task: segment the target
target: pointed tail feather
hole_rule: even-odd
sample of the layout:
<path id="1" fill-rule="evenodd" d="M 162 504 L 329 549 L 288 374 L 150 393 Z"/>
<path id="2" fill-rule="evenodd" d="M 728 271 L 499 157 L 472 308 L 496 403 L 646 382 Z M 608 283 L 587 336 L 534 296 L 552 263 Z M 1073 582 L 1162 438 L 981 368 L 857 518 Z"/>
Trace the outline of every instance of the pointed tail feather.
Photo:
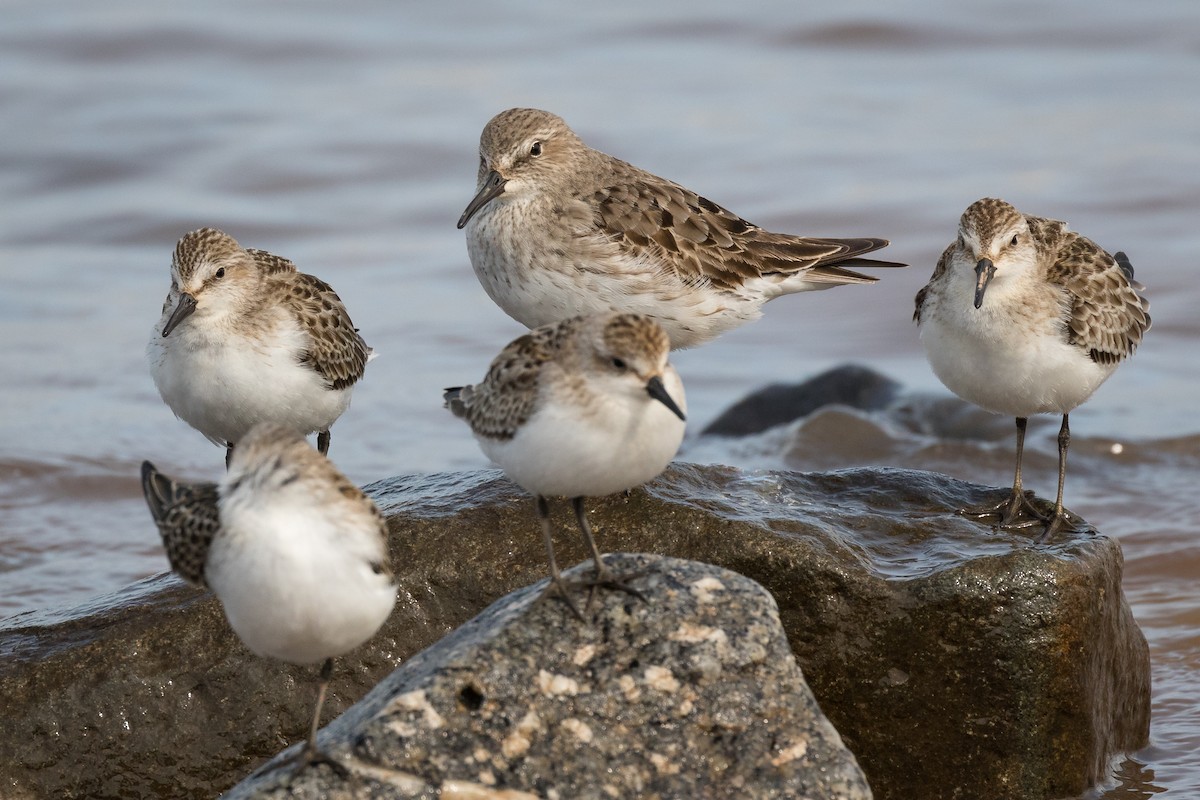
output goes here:
<path id="1" fill-rule="evenodd" d="M 464 387 L 454 387 L 446 388 L 443 395 L 444 403 L 444 407 L 451 411 L 457 418 L 465 418 L 466 414 L 466 405 L 469 400 L 471 393 L 471 386 Z"/>

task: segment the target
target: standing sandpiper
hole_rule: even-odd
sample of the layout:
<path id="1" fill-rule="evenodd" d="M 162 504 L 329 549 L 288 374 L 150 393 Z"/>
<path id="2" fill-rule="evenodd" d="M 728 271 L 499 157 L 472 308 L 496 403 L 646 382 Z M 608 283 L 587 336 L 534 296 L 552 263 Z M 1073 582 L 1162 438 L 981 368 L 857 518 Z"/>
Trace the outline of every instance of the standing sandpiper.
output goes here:
<path id="1" fill-rule="evenodd" d="M 686 403 L 679 375 L 668 362 L 669 341 L 664 330 L 650 318 L 625 312 L 573 318 L 534 330 L 512 342 L 497 356 L 481 384 L 446 390 L 446 406 L 469 423 L 485 454 L 502 467 L 509 478 L 535 496 L 553 580 L 547 591 L 555 590 L 582 621 L 555 561 L 547 496 L 569 496 L 585 541 L 593 557 L 595 576 L 586 584 L 636 592 L 609 571 L 596 547 L 584 507 L 585 497 L 611 494 L 637 486 L 659 475 L 678 450 L 684 436 Z"/>
<path id="2" fill-rule="evenodd" d="M 295 756 L 300 770 L 312 763 L 328 763 L 341 774 L 346 769 L 317 748 L 317 729 L 335 658 L 361 645 L 376 633 L 393 608 L 397 592 L 386 547 L 387 525 L 373 503 L 293 429 L 265 422 L 249 430 L 235 448 L 228 471 L 220 483 L 181 484 L 157 471 L 148 461 L 142 464 L 143 490 L 173 569 L 190 583 L 209 587 L 219 599 L 234 632 L 257 655 L 300 665 L 322 663 L 317 699 L 306 747 Z"/>
<path id="3" fill-rule="evenodd" d="M 477 193 L 460 217 L 474 271 L 490 297 L 511 317 L 531 328 L 579 315 L 619 310 L 651 316 L 667 330 L 673 350 L 698 345 L 761 315 L 761 305 L 776 296 L 852 283 L 872 283 L 878 279 L 851 271 L 852 267 L 891 267 L 904 265 L 858 257 L 889 244 L 878 238 L 838 239 L 803 237 L 766 231 L 694 192 L 587 146 L 557 115 L 534 109 L 509 109 L 492 118 L 481 134 Z"/>
<path id="4" fill-rule="evenodd" d="M 1064 525 L 1063 492 L 1069 439 L 1068 413 L 1086 400 L 1136 348 L 1150 326 L 1149 303 L 1137 293 L 1145 288 L 1133 279 L 1133 268 L 1123 252 L 1112 256 L 1090 240 L 1068 230 L 1063 222 L 1024 215 L 1005 201 L 988 198 L 972 203 L 961 216 L 957 240 L 944 251 L 928 284 L 917 293 L 915 317 L 930 364 L 940 380 L 957 395 L 989 411 L 1014 416 L 1017 428 L 1016 470 L 1011 497 L 995 508 L 965 511 L 982 517 L 999 515 L 999 527 L 1022 527 L 1045 522 L 1039 542 L 1047 541 Z M 1021 464 L 1027 416 L 1039 413 L 1060 413 L 1058 492 L 1053 517 L 1048 520 L 1029 504 L 1022 489 Z M 1037 519 L 1020 523 L 1024 511 Z"/>
<path id="5" fill-rule="evenodd" d="M 231 236 L 210 227 L 187 233 L 176 245 L 171 267 L 171 287 L 147 348 L 151 373 L 159 393 L 174 413 L 213 441 L 227 446 L 227 463 L 234 447 L 256 422 L 275 422 L 305 435 L 317 431 L 319 451 L 328 452 L 331 426 L 349 406 L 352 390 L 373 354 L 355 328 L 341 300 L 329 285 L 314 277 L 297 271 L 293 262 L 260 250 L 244 249 Z"/>

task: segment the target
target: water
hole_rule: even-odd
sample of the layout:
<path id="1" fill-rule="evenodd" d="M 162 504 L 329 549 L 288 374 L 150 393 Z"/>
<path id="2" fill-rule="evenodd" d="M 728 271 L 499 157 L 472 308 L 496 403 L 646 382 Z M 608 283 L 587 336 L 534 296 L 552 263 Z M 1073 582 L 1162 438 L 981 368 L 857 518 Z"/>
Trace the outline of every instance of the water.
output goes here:
<path id="1" fill-rule="evenodd" d="M 370 343 L 381 352 L 333 435 L 332 457 L 358 483 L 400 473 L 481 466 L 484 461 L 464 428 L 440 408 L 440 387 L 480 378 L 492 354 L 522 329 L 491 304 L 474 280 L 455 221 L 473 192 L 479 129 L 499 109 L 526 104 L 559 112 L 590 143 L 681 182 L 769 228 L 814 234 L 886 236 L 894 242 L 882 255 L 915 265 L 874 285 L 775 300 L 765 319 L 677 357 L 697 430 L 740 395 L 766 382 L 797 380 L 847 359 L 870 364 L 916 389 L 943 393 L 920 355 L 910 305 L 967 204 L 984 195 L 1002 196 L 1028 212 L 1062 218 L 1111 249 L 1126 249 L 1150 290 L 1154 326 L 1140 352 L 1071 420 L 1076 437 L 1068 504 L 1124 543 L 1127 594 L 1151 643 L 1155 685 L 1153 745 L 1122 766 L 1105 797 L 1193 797 L 1200 789 L 1200 713 L 1196 709 L 1200 614 L 1192 600 L 1200 556 L 1193 543 L 1200 507 L 1193 485 L 1200 455 L 1195 399 L 1200 290 L 1189 275 L 1199 244 L 1200 10 L 1194 3 L 998 2 L 972 4 L 924 0 L 886 7 L 867 2 L 645 4 L 310 2 L 182 5 L 64 2 L 8 2 L 0 35 L 0 372 L 0 615 L 74 605 L 166 567 L 135 479 L 143 457 L 184 478 L 212 478 L 221 472 L 221 453 L 162 406 L 147 373 L 142 352 L 167 288 L 170 251 L 179 235 L 202 224 L 221 227 L 246 244 L 287 255 L 337 288 Z M 691 442 L 687 457 L 753 466 L 816 468 L 845 463 L 904 463 L 1001 485 L 1009 479 L 1012 438 L 967 444 L 880 426 L 878 435 L 814 446 L 764 436 L 738 445 Z M 1031 435 L 1030 485 L 1049 493 L 1053 478 L 1053 423 Z"/>

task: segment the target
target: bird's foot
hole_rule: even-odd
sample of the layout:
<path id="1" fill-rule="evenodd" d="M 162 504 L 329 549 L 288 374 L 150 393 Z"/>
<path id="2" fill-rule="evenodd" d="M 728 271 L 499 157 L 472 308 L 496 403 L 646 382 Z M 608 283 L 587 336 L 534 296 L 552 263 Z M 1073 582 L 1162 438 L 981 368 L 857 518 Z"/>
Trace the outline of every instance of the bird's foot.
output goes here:
<path id="1" fill-rule="evenodd" d="M 978 507 L 961 509 L 957 512 L 962 516 L 982 521 L 989 520 L 989 518 L 1000 517 L 993 526 L 1000 529 L 1019 529 L 1032 527 L 1049 522 L 1049 516 L 1034 506 L 1030 499 L 1034 493 L 1028 492 L 1014 492 L 1007 498 L 995 504 Z"/>
<path id="2" fill-rule="evenodd" d="M 586 622 L 586 618 L 570 595 L 573 589 L 588 589 L 588 600 L 584 609 L 590 612 L 594 604 L 597 589 L 610 589 L 625 592 L 643 601 L 647 600 L 646 596 L 638 589 L 630 585 L 631 581 L 645 574 L 646 570 L 640 570 L 620 575 L 615 574 L 601 562 L 590 574 L 568 580 L 560 577 L 552 577 L 550 583 L 542 593 L 541 598 L 553 597 L 564 602 L 580 622 Z"/>
<path id="3" fill-rule="evenodd" d="M 1055 515 L 1049 519 L 1041 535 L 1034 541 L 1034 545 L 1048 544 L 1054 536 L 1061 532 L 1078 530 L 1083 519 L 1063 508 L 1061 513 Z"/>
<path id="4" fill-rule="evenodd" d="M 251 773 L 250 777 L 254 777 L 271 772 L 277 773 L 289 769 L 285 783 L 289 784 L 299 778 L 302 773 L 311 767 L 323 764 L 328 766 L 341 779 L 345 781 L 352 779 L 351 772 L 348 767 L 332 756 L 321 750 L 309 741 L 302 749 L 277 762 L 273 761 L 262 764 L 258 769 Z"/>
<path id="5" fill-rule="evenodd" d="M 297 779 L 305 770 L 318 765 L 327 765 L 341 780 L 348 780 L 351 775 L 350 771 L 345 765 L 335 758 L 317 747 L 314 743 L 310 742 L 298 752 L 289 757 L 276 767 L 281 769 L 287 766 L 293 766 L 288 781 Z"/>
<path id="6" fill-rule="evenodd" d="M 579 584 L 573 581 L 568 582 L 562 579 L 561 576 L 556 575 L 551 577 L 550 583 L 542 593 L 539 599 L 546 599 L 552 597 L 561 601 L 566 604 L 578 621 L 582 623 L 587 621 L 570 595 L 570 586 Z"/>
<path id="7" fill-rule="evenodd" d="M 600 588 L 622 591 L 635 597 L 643 602 L 647 602 L 647 597 L 639 590 L 632 586 L 630 582 L 646 574 L 647 570 L 639 570 L 618 575 L 612 572 L 602 561 L 597 562 L 591 576 L 580 580 L 589 587 L 589 596 L 586 608 L 590 611 L 593 605 L 597 591 Z"/>

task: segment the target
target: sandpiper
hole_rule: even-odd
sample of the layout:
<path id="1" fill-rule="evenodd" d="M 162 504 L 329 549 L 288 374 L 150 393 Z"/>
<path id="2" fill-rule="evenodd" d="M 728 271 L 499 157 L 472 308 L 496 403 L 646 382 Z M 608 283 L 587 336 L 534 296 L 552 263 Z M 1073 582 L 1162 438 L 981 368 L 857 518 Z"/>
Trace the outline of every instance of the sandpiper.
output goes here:
<path id="1" fill-rule="evenodd" d="M 917 293 L 915 317 L 931 367 L 942 382 L 957 395 L 987 410 L 1016 417 L 1017 434 L 1016 469 L 1011 497 L 995 508 L 964 510 L 982 517 L 999 516 L 999 527 L 1023 527 L 1045 523 L 1039 542 L 1048 541 L 1066 522 L 1062 499 L 1070 435 L 1068 413 L 1086 400 L 1136 348 L 1150 326 L 1149 303 L 1137 293 L 1144 289 L 1133 277 L 1133 267 L 1123 252 L 1111 255 L 1088 239 L 1068 230 L 1064 222 L 1025 215 L 1004 200 L 985 198 L 970 205 L 961 217 L 957 239 L 943 253 L 928 284 Z M 1021 466 L 1027 417 L 1039 413 L 1060 414 L 1058 491 L 1053 515 L 1048 519 L 1030 505 L 1022 489 Z M 1026 512 L 1035 519 L 1021 521 Z"/>
<path id="2" fill-rule="evenodd" d="M 233 630 L 254 654 L 300 665 L 322 663 L 316 703 L 306 746 L 294 757 L 300 770 L 312 763 L 327 763 L 343 775 L 346 768 L 317 748 L 317 729 L 335 658 L 361 645 L 376 633 L 393 609 L 397 591 L 386 546 L 387 525 L 373 503 L 292 428 L 263 422 L 241 438 L 221 483 L 186 484 L 170 479 L 147 461 L 142 466 L 143 491 L 174 571 L 191 583 L 209 587 L 219 599 Z"/>
<path id="3" fill-rule="evenodd" d="M 227 446 L 227 464 L 234 445 L 258 422 L 276 422 L 303 434 L 318 432 L 318 450 L 328 452 L 331 425 L 349 406 L 352 390 L 373 354 L 355 328 L 341 300 L 329 285 L 313 276 L 298 272 L 290 260 L 259 250 L 242 248 L 233 238 L 216 229 L 204 228 L 186 234 L 176 245 L 171 267 L 171 287 L 147 348 L 151 373 L 159 393 L 174 413 L 214 442 Z"/>
<path id="4" fill-rule="evenodd" d="M 686 403 L 682 383 L 668 360 L 670 345 L 666 332 L 653 320 L 640 314 L 611 313 L 573 318 L 536 329 L 512 342 L 496 357 L 482 383 L 446 390 L 446 406 L 469 423 L 485 454 L 502 467 L 510 479 L 534 495 L 549 560 L 552 582 L 547 591 L 556 591 L 581 620 L 582 616 L 570 596 L 556 564 L 547 497 L 569 497 L 593 561 L 596 575 L 586 584 L 621 589 L 638 594 L 607 569 L 594 541 L 584 506 L 585 497 L 609 495 L 641 484 L 659 475 L 676 453 L 684 436 Z"/>
<path id="5" fill-rule="evenodd" d="M 768 232 L 690 190 L 587 146 L 558 116 L 543 110 L 517 108 L 502 112 L 489 121 L 481 134 L 477 192 L 460 217 L 474 271 L 490 297 L 511 317 L 531 328 L 579 315 L 619 310 L 651 316 L 666 329 L 673 349 L 695 346 L 762 315 L 761 305 L 779 295 L 877 281 L 850 268 L 904 266 L 859 257 L 889 244 L 880 238 L 814 238 Z"/>

